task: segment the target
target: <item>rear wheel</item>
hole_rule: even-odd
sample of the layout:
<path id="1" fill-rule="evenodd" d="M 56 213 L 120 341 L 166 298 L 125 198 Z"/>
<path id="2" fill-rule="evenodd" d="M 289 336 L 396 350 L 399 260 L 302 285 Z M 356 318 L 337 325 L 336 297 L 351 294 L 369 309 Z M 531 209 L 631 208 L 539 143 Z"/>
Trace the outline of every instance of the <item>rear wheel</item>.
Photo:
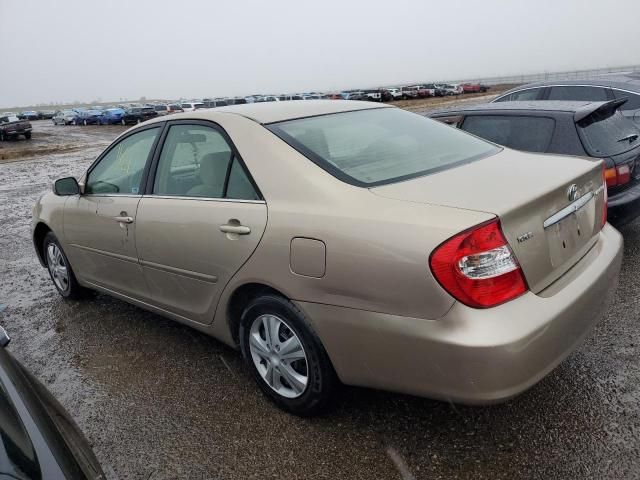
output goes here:
<path id="1" fill-rule="evenodd" d="M 26 132 L 24 135 L 27 140 L 31 139 L 32 135 L 32 132 Z"/>
<path id="2" fill-rule="evenodd" d="M 319 414 L 329 406 L 332 395 L 338 384 L 337 378 L 327 354 L 319 338 L 304 315 L 294 304 L 282 297 L 275 295 L 262 295 L 251 301 L 242 314 L 240 329 L 240 342 L 243 355 L 257 383 L 265 395 L 279 407 L 294 414 L 302 416 L 311 416 Z"/>
<path id="3" fill-rule="evenodd" d="M 43 256 L 51 278 L 60 295 L 65 298 L 76 299 L 82 297 L 86 290 L 79 285 L 67 258 L 54 233 L 50 231 L 45 237 L 43 244 Z"/>
<path id="4" fill-rule="evenodd" d="M 86 118 L 83 122 L 83 125 L 86 126 L 88 125 Z"/>

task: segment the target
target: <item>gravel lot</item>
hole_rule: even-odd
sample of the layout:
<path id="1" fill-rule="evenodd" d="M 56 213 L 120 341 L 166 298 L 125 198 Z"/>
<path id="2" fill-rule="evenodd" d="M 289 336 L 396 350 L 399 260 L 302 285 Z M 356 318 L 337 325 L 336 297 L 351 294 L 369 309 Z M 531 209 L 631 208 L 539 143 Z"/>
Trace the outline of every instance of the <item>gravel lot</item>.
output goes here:
<path id="1" fill-rule="evenodd" d="M 638 320 L 640 316 L 640 221 L 621 227 L 625 240 L 625 259 L 615 303 L 587 342 L 537 386 L 508 403 L 490 407 L 463 407 L 412 397 L 362 389 L 344 388 L 334 411 L 324 418 L 300 419 L 278 411 L 258 392 L 238 353 L 200 333 L 101 294 L 82 302 L 63 301 L 38 263 L 30 239 L 31 206 L 56 178 L 80 173 L 122 128 L 118 127 L 56 127 L 47 121 L 35 122 L 33 142 L 9 142 L 0 148 L 0 190 L 0 322 L 14 338 L 9 349 L 51 389 L 81 425 L 110 479 L 218 479 L 313 478 L 384 479 L 529 479 L 640 478 L 640 385 Z"/>

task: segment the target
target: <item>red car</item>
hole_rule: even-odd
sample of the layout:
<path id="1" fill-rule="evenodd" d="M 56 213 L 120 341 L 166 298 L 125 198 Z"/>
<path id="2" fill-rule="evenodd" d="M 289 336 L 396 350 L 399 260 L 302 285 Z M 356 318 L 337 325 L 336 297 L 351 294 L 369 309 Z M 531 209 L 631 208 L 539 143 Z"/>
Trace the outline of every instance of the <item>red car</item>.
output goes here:
<path id="1" fill-rule="evenodd" d="M 475 84 L 471 83 L 466 83 L 461 85 L 463 89 L 463 93 L 475 93 L 486 92 L 489 88 L 488 86 L 480 84 L 480 83 Z"/>

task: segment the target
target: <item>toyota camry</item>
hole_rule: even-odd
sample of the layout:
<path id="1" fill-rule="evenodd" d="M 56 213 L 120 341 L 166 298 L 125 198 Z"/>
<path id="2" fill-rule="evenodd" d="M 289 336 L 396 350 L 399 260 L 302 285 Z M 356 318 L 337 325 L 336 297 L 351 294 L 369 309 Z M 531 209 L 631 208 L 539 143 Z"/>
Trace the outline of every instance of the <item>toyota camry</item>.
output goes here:
<path id="1" fill-rule="evenodd" d="M 340 383 L 383 389 L 470 404 L 492 403 L 512 397 L 537 383 L 577 346 L 599 319 L 616 283 L 622 252 L 622 236 L 606 222 L 607 202 L 602 161 L 517 152 L 399 108 L 364 102 L 318 100 L 258 103 L 189 112 L 152 119 L 121 134 L 79 178 L 62 178 L 34 206 L 33 239 L 39 258 L 63 298 L 78 298 L 88 289 L 103 292 L 201 330 L 240 350 L 260 389 L 279 406 L 298 415 L 313 415 L 325 408 Z"/>

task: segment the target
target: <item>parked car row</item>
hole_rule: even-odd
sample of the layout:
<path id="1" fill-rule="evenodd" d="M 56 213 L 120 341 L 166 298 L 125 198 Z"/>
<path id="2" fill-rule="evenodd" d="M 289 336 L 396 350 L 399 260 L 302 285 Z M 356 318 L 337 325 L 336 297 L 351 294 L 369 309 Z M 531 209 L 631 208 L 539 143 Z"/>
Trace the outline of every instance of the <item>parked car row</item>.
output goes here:
<path id="1" fill-rule="evenodd" d="M 13 114 L 22 120 L 33 120 L 52 119 L 56 112 L 53 110 L 46 110 L 44 111 L 25 111 L 18 113 Z"/>

